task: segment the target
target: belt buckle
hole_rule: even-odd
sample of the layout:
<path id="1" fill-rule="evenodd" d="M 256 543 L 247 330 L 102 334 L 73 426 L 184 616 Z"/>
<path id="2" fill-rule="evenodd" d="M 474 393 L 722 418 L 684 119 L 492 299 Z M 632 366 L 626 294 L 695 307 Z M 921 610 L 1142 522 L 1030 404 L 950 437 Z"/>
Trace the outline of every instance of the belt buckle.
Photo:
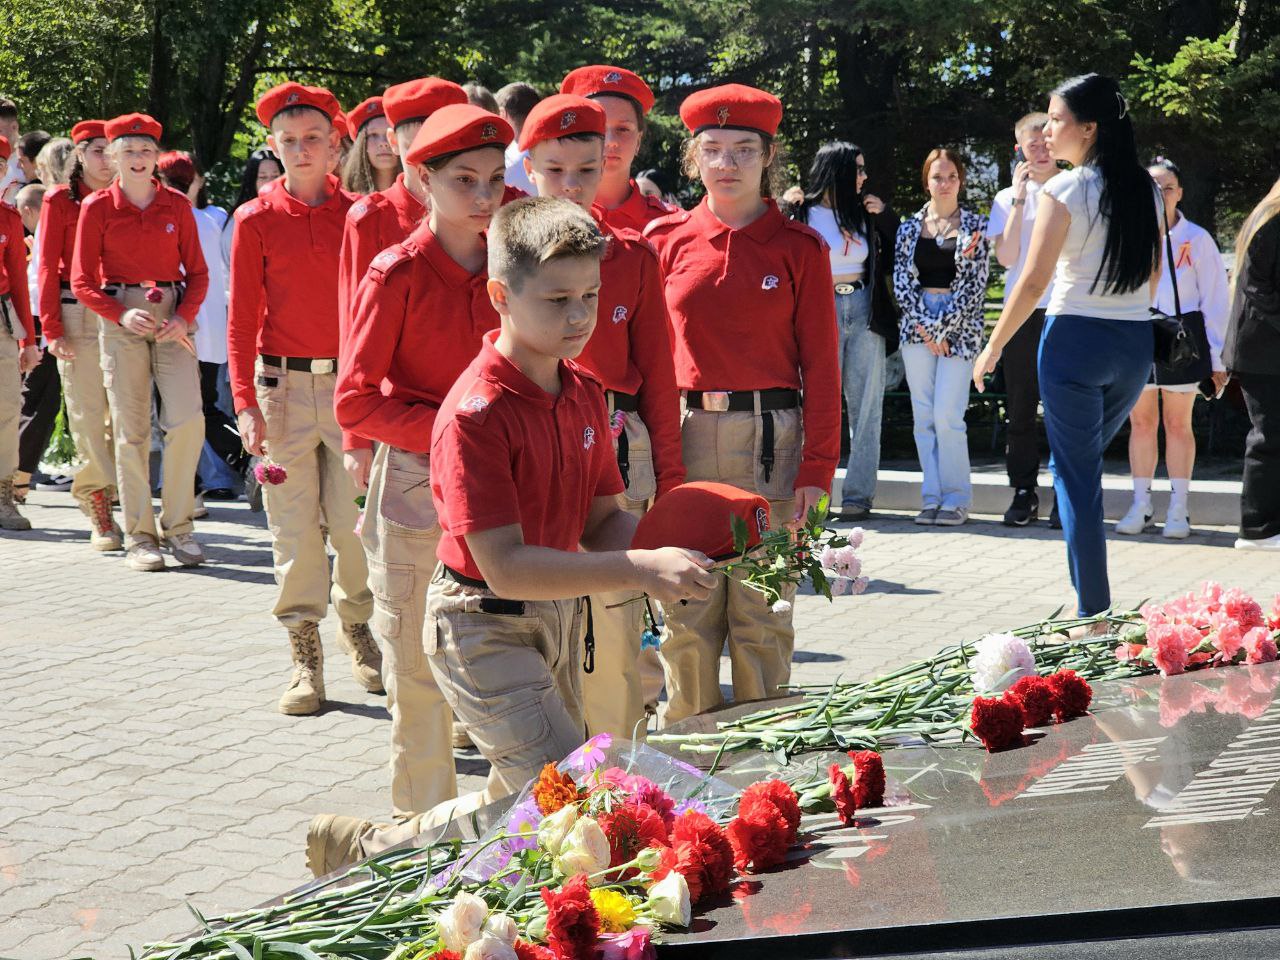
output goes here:
<path id="1" fill-rule="evenodd" d="M 730 392 L 726 391 L 704 391 L 702 394 L 702 408 L 705 411 L 718 412 L 728 412 L 730 408 Z"/>
<path id="2" fill-rule="evenodd" d="M 310 372 L 313 374 L 331 374 L 336 372 L 336 364 L 334 360 L 326 358 L 327 359 L 312 359 L 310 365 Z"/>
<path id="3" fill-rule="evenodd" d="M 841 295 L 847 295 L 853 293 L 857 289 L 852 283 L 836 283 L 834 289 L 836 294 Z"/>

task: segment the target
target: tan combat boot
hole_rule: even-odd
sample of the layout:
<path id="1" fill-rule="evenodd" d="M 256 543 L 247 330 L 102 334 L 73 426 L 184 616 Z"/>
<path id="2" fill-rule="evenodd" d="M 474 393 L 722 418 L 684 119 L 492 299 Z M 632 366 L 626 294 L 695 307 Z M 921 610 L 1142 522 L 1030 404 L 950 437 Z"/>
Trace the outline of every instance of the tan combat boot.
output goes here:
<path id="1" fill-rule="evenodd" d="M 0 529 L 18 531 L 31 529 L 31 522 L 19 512 L 14 500 L 14 482 L 12 476 L 0 480 Z"/>
<path id="2" fill-rule="evenodd" d="M 344 650 L 352 656 L 352 674 L 357 683 L 367 691 L 373 693 L 385 693 L 381 674 L 382 666 L 382 656 L 367 623 L 349 624 L 344 623 L 339 634 L 339 641 Z"/>
<path id="3" fill-rule="evenodd" d="M 107 490 L 100 490 L 90 494 L 88 503 L 81 506 L 91 522 L 91 546 L 96 550 L 102 552 L 122 550 L 122 532 L 114 520 L 110 495 Z"/>
<path id="4" fill-rule="evenodd" d="M 360 846 L 360 838 L 375 826 L 371 821 L 353 817 L 327 814 L 314 816 L 309 825 L 307 835 L 306 854 L 307 864 L 316 878 L 320 877 L 358 862 L 363 858 Z"/>
<path id="5" fill-rule="evenodd" d="M 323 653 L 317 623 L 308 622 L 289 631 L 292 657 L 295 667 L 291 683 L 279 701 L 279 712 L 288 715 L 306 715 L 318 712 L 325 699 L 323 672 Z"/>

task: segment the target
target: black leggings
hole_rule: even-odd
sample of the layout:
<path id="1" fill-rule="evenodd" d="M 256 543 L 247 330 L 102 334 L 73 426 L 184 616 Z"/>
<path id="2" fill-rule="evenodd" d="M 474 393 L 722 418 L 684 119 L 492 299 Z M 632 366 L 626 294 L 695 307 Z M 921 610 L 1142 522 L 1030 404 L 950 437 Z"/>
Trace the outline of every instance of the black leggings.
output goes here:
<path id="1" fill-rule="evenodd" d="M 1234 378 L 1239 382 L 1251 423 L 1251 429 L 1247 437 L 1243 468 L 1243 488 L 1241 504 L 1241 537 L 1250 541 L 1280 535 L 1280 376 L 1234 373 Z"/>

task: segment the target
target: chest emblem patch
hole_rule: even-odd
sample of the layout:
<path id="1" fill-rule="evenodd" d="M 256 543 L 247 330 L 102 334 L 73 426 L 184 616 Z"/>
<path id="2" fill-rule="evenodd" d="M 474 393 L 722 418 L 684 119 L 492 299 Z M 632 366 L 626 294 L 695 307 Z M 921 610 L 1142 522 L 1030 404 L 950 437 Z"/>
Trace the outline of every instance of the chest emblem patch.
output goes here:
<path id="1" fill-rule="evenodd" d="M 764 290 L 773 290 L 779 287 L 779 278 L 775 275 L 770 274 L 763 277 L 761 289 Z"/>
<path id="2" fill-rule="evenodd" d="M 615 306 L 612 317 L 612 321 L 615 325 L 626 320 L 628 315 L 627 307 L 623 305 Z"/>
<path id="3" fill-rule="evenodd" d="M 596 441 L 596 433 L 593 427 L 587 425 L 583 432 L 583 449 L 588 450 L 592 448 Z"/>

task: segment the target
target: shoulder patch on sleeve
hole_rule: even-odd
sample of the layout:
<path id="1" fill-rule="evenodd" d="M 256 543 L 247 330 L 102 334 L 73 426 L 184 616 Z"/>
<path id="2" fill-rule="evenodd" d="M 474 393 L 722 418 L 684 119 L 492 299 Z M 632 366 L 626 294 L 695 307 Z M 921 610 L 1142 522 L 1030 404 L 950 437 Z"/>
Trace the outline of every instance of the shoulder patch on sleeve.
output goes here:
<path id="1" fill-rule="evenodd" d="M 651 237 L 670 227 L 678 225 L 688 221 L 691 215 L 689 211 L 682 210 L 650 221 L 644 228 L 643 233 L 644 237 Z"/>
<path id="2" fill-rule="evenodd" d="M 259 197 L 249 201 L 237 208 L 234 214 L 237 223 L 243 222 L 254 217 L 264 214 L 271 209 L 269 201 Z"/>
<path id="3" fill-rule="evenodd" d="M 656 258 L 658 255 L 658 251 L 652 242 L 637 229 L 625 227 L 613 228 L 616 235 L 627 247 L 643 249 L 651 254 Z"/>
<path id="4" fill-rule="evenodd" d="M 455 411 L 455 419 L 477 424 L 483 424 L 491 408 L 501 395 L 502 391 L 499 385 L 483 378 L 476 378 L 461 395 Z"/>
<path id="5" fill-rule="evenodd" d="M 362 196 L 348 209 L 347 219 L 355 223 L 360 223 L 370 218 L 386 202 L 381 194 L 374 193 L 368 196 Z"/>
<path id="6" fill-rule="evenodd" d="M 402 242 L 391 246 L 383 250 L 374 257 L 370 263 L 367 273 L 376 283 L 385 284 L 387 276 L 403 263 L 407 263 L 412 257 L 412 253 Z"/>
<path id="7" fill-rule="evenodd" d="M 784 227 L 800 233 L 817 243 L 820 249 L 826 250 L 827 246 L 821 235 L 816 230 L 805 223 L 796 220 L 786 219 L 784 222 Z"/>

